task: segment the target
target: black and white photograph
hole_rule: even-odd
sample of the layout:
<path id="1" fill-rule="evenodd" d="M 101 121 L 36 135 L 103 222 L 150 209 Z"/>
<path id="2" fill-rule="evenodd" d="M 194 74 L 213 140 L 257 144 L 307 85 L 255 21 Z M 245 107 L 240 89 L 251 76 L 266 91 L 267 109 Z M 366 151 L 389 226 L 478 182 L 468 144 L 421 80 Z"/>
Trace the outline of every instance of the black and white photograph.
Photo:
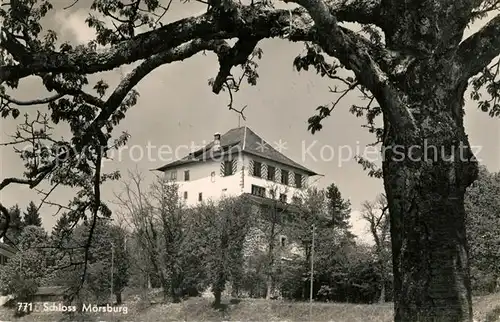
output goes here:
<path id="1" fill-rule="evenodd" d="M 0 0 L 0 322 L 274 321 L 279 322 L 500 322 L 500 0 Z"/>

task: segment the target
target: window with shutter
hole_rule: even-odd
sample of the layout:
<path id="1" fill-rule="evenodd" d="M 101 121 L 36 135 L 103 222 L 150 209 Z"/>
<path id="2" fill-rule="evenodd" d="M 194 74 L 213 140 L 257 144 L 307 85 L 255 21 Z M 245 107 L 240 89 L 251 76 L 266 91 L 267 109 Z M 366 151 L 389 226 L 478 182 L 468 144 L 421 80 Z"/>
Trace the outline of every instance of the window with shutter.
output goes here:
<path id="1" fill-rule="evenodd" d="M 234 175 L 237 171 L 238 163 L 237 164 L 237 159 L 233 159 L 232 162 L 232 172 Z"/>
<path id="2" fill-rule="evenodd" d="M 235 159 L 233 160 L 225 160 L 222 162 L 221 163 L 221 176 L 229 176 L 235 174 L 237 170 L 237 160 Z"/>
<path id="3" fill-rule="evenodd" d="M 252 175 L 256 177 L 262 177 L 262 163 L 254 161 L 253 166 L 253 171 Z"/>
<path id="4" fill-rule="evenodd" d="M 248 175 L 252 175 L 253 173 L 254 162 L 253 160 L 249 160 Z"/>
<path id="5" fill-rule="evenodd" d="M 281 169 L 281 183 L 287 185 L 289 184 L 289 172 L 287 170 Z"/>
<path id="6" fill-rule="evenodd" d="M 229 176 L 233 174 L 233 161 L 231 160 L 227 160 L 223 161 L 224 172 L 224 176 Z"/>
<path id="7" fill-rule="evenodd" d="M 302 175 L 298 173 L 295 173 L 295 178 L 294 182 L 296 187 L 298 188 L 302 188 Z"/>
<path id="8" fill-rule="evenodd" d="M 267 170 L 267 179 L 271 181 L 275 181 L 276 173 L 276 168 L 268 165 Z"/>

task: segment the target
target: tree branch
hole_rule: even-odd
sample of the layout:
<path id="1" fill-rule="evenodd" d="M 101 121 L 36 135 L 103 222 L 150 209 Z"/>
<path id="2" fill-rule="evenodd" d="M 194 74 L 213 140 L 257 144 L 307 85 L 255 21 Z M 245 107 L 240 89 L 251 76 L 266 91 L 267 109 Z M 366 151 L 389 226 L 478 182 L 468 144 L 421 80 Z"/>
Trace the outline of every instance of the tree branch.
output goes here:
<path id="1" fill-rule="evenodd" d="M 88 263 L 90 254 L 90 249 L 92 244 L 92 240 L 94 236 L 94 231 L 96 227 L 98 215 L 101 205 L 101 197 L 100 193 L 102 160 L 101 147 L 95 149 L 97 154 L 95 164 L 96 168 L 94 176 L 94 203 L 92 211 L 92 222 L 89 231 L 89 235 L 87 241 L 85 245 L 84 260 L 84 267 L 80 285 L 80 289 L 82 287 L 85 280 L 88 267 Z"/>
<path id="2" fill-rule="evenodd" d="M 102 109 L 101 113 L 87 129 L 86 133 L 90 136 L 96 129 L 101 128 L 118 107 L 127 94 L 141 79 L 158 66 L 177 60 L 182 60 L 204 49 L 213 50 L 219 55 L 221 67 L 213 88 L 214 92 L 219 92 L 232 67 L 245 62 L 259 40 L 264 38 L 288 36 L 291 41 L 299 41 L 316 40 L 317 36 L 311 18 L 307 12 L 315 19 L 317 26 L 332 27 L 338 35 L 333 42 L 323 41 L 322 48 L 326 45 L 327 53 L 340 59 L 343 64 L 354 71 L 358 77 L 363 69 L 376 70 L 375 74 L 365 72 L 364 84 L 373 84 L 367 88 L 373 89 L 378 84 L 388 84 L 379 67 L 373 61 L 368 52 L 384 67 L 390 59 L 385 51 L 375 47 L 366 39 L 349 30 L 338 26 L 337 17 L 330 14 L 334 12 L 344 20 L 355 20 L 356 12 L 368 22 L 368 16 L 374 17 L 378 11 L 380 3 L 367 4 L 360 0 L 350 0 L 336 1 L 327 6 L 323 1 L 306 1 L 302 4 L 308 9 L 299 8 L 292 10 L 267 10 L 234 4 L 234 10 L 225 17 L 217 17 L 212 13 L 180 20 L 153 31 L 147 32 L 115 45 L 108 50 L 99 53 L 91 50 L 70 51 L 62 53 L 48 51 L 33 53 L 31 58 L 24 52 L 22 60 L 29 65 L 21 65 L 0 67 L 0 82 L 24 77 L 31 74 L 71 72 L 81 74 L 88 74 L 107 70 L 142 59 L 149 58 L 123 80 L 106 102 L 86 94 L 84 100 Z M 203 40 L 208 39 L 232 38 L 238 36 L 240 40 L 231 50 L 219 40 Z M 2 36 L 5 42 L 3 48 L 19 48 L 15 38 Z M 85 95 L 80 92 L 75 93 L 52 84 L 60 94 Z M 392 111 L 396 124 L 405 124 L 401 120 L 404 113 L 397 115 Z M 378 92 L 388 94 L 387 86 Z M 185 43 L 197 35 L 201 36 L 194 41 Z M 358 56 L 352 54 L 352 48 L 357 51 Z M 385 95 L 378 95 L 379 102 Z M 328 21 L 318 20 L 319 18 L 332 20 Z"/>
<path id="3" fill-rule="evenodd" d="M 291 11 L 287 10 L 270 10 L 258 8 L 254 6 L 244 6 L 234 3 L 234 9 L 230 14 L 218 16 L 213 12 L 209 12 L 200 16 L 181 19 L 157 29 L 137 35 L 129 40 L 123 41 L 102 52 L 96 52 L 90 49 L 77 49 L 64 52 L 43 51 L 34 53 L 30 52 L 14 38 L 5 33 L 0 34 L 1 46 L 16 56 L 21 60 L 20 65 L 0 66 L 0 82 L 19 79 L 38 73 L 67 73 L 90 74 L 110 70 L 125 64 L 129 64 L 173 48 L 194 39 L 200 39 L 204 40 L 255 37 L 260 39 L 284 36 L 286 30 L 290 28 L 288 38 L 293 41 L 307 41 L 313 39 L 311 19 L 303 8 L 298 8 Z M 355 21 L 363 23 L 378 23 L 380 19 L 379 10 L 380 0 L 367 3 L 362 0 L 336 0 L 331 3 L 329 10 L 337 15 L 340 21 Z"/>
<path id="4" fill-rule="evenodd" d="M 31 188 L 35 187 L 36 186 L 45 178 L 49 171 L 42 171 L 39 176 L 34 179 L 30 179 L 10 178 L 6 178 L 1 181 L 0 186 L 0 190 L 1 190 L 7 186 L 12 183 L 19 184 L 27 185 Z"/>
<path id="5" fill-rule="evenodd" d="M 390 122 L 401 129 L 401 131 L 395 131 L 401 135 L 411 136 L 416 133 L 417 127 L 412 114 L 409 110 L 402 102 L 396 91 L 391 85 L 387 76 L 380 67 L 387 62 L 384 61 L 384 56 L 389 54 L 380 49 L 374 51 L 372 46 L 362 37 L 353 32 L 348 29 L 342 28 L 338 25 L 338 19 L 329 11 L 329 7 L 321 0 L 294 0 L 296 1 L 284 0 L 287 2 L 294 2 L 304 7 L 309 13 L 315 23 L 315 27 L 319 30 L 317 38 L 317 42 L 325 52 L 331 56 L 336 57 L 344 66 L 353 71 L 362 85 L 370 90 L 388 116 Z M 374 54 L 380 57 L 372 56 Z M 391 60 L 387 63 L 391 64 Z"/>
<path id="6" fill-rule="evenodd" d="M 103 109 L 105 105 L 104 101 L 90 94 L 86 93 L 81 90 L 78 90 L 73 88 L 69 88 L 58 82 L 54 80 L 50 74 L 42 74 L 40 76 L 43 82 L 49 89 L 53 89 L 63 96 L 66 95 L 79 96 L 87 103 L 100 108 Z"/>
<path id="7" fill-rule="evenodd" d="M 471 77 L 479 73 L 482 69 L 487 67 L 496 56 L 500 55 L 500 14 L 496 16 L 477 32 L 466 39 L 461 43 L 458 49 L 456 59 L 462 72 L 462 78 L 465 82 Z"/>
<path id="8" fill-rule="evenodd" d="M 471 22 L 475 21 L 476 19 L 480 19 L 485 17 L 489 12 L 500 9 L 500 0 L 497 0 L 493 1 L 481 1 L 472 13 L 471 18 Z"/>
<path id="9" fill-rule="evenodd" d="M 27 59 L 23 53 L 23 60 L 30 63 L 4 66 L 0 67 L 0 82 L 19 79 L 38 73 L 66 73 L 89 74 L 111 70 L 125 64 L 129 64 L 142 59 L 146 59 L 156 54 L 173 49 L 182 44 L 195 39 L 205 40 L 250 37 L 266 38 L 281 37 L 285 34 L 285 30 L 292 26 L 288 39 L 295 41 L 304 41 L 312 39 L 311 28 L 311 21 L 304 10 L 292 10 L 292 16 L 289 10 L 268 10 L 234 4 L 236 7 L 235 14 L 224 16 L 222 22 L 211 12 L 199 16 L 182 19 L 151 31 L 140 34 L 128 40 L 120 42 L 106 50 L 99 52 L 89 49 L 81 49 L 64 52 L 43 51 L 32 53 Z M 20 46 L 17 40 L 2 33 L 0 38 L 3 48 L 16 48 Z"/>
<path id="10" fill-rule="evenodd" d="M 231 49 L 229 52 L 221 52 L 219 55 L 219 61 L 220 67 L 219 72 L 217 76 L 214 81 L 213 88 L 213 92 L 217 94 L 221 91 L 227 79 L 230 74 L 231 68 L 240 64 L 244 64 L 255 48 L 260 38 L 248 38 L 250 39 L 241 38 Z"/>
<path id="11" fill-rule="evenodd" d="M 36 99 L 27 101 L 23 101 L 17 100 L 9 96 L 4 94 L 0 94 L 0 98 L 6 100 L 7 102 L 15 104 L 21 106 L 37 105 L 50 103 L 64 96 L 64 94 L 56 94 L 50 97 L 45 98 L 41 99 Z"/>
<path id="12" fill-rule="evenodd" d="M 384 29 L 386 23 L 383 19 L 380 12 L 381 6 L 381 0 L 368 1 L 364 0 L 335 0 L 328 4 L 331 13 L 335 15 L 340 22 L 355 22 L 363 24 L 373 24 L 383 29 Z"/>
<path id="13" fill-rule="evenodd" d="M 101 128 L 112 114 L 116 111 L 122 101 L 133 87 L 141 80 L 157 67 L 175 61 L 181 61 L 190 57 L 203 50 L 210 50 L 220 54 L 225 53 L 230 50 L 230 46 L 223 40 L 217 40 L 205 41 L 197 39 L 176 48 L 155 55 L 146 60 L 125 77 L 110 96 L 103 104 L 104 108 L 98 116 L 90 125 L 86 132 L 90 135 L 97 129 Z"/>

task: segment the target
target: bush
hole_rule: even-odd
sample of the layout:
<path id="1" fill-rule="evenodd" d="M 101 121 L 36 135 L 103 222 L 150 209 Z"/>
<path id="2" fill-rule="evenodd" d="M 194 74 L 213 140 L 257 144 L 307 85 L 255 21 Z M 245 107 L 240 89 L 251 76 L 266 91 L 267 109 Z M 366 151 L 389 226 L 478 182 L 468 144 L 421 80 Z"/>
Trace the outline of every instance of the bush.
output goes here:
<path id="1" fill-rule="evenodd" d="M 473 266 L 471 268 L 471 283 L 473 294 L 477 296 L 485 295 L 493 293 L 497 290 L 497 279 L 494 273 L 488 272 L 484 272 Z"/>
<path id="2" fill-rule="evenodd" d="M 281 286 L 281 291 L 283 298 L 291 300 L 303 300 L 309 292 L 309 288 L 306 284 L 308 284 L 308 280 L 307 271 L 300 265 L 296 263 L 291 262 L 283 265 L 280 284 Z M 306 293 L 306 287 L 307 289 L 307 294 Z"/>
<path id="3" fill-rule="evenodd" d="M 5 295 L 11 294 L 20 301 L 28 301 L 34 295 L 41 284 L 45 275 L 47 269 L 46 264 L 47 255 L 43 248 L 44 244 L 47 240 L 47 236 L 45 232 L 42 228 L 33 226 L 27 226 L 21 234 L 19 240 L 18 251 L 9 261 L 6 265 L 0 267 L 0 292 Z"/>

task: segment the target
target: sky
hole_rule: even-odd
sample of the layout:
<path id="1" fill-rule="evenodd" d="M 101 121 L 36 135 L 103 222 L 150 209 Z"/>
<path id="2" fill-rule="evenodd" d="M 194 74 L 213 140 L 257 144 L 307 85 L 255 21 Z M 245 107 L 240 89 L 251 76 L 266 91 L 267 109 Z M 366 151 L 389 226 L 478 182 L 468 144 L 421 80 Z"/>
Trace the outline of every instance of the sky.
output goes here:
<path id="1" fill-rule="evenodd" d="M 338 186 L 343 196 L 351 201 L 353 232 L 366 242 L 370 241 L 366 224 L 360 218 L 361 203 L 366 200 L 374 200 L 383 190 L 382 180 L 368 177 L 366 173 L 350 154 L 368 152 L 367 156 L 374 157 L 373 149 L 365 147 L 376 139 L 362 127 L 364 120 L 354 116 L 348 111 L 352 104 L 361 104 L 358 94 L 348 95 L 323 123 L 323 129 L 313 135 L 307 131 L 307 120 L 319 105 L 328 104 L 338 98 L 328 90 L 337 84 L 331 80 L 322 78 L 314 72 L 295 72 L 292 63 L 294 58 L 305 50 L 302 44 L 273 39 L 262 41 L 259 45 L 264 54 L 258 68 L 259 78 L 256 86 L 245 85 L 235 96 L 235 108 L 246 106 L 244 114 L 247 120 L 239 120 L 238 114 L 227 109 L 228 96 L 223 93 L 215 95 L 208 84 L 208 79 L 216 76 L 218 69 L 217 57 L 210 53 L 197 55 L 189 59 L 160 67 L 145 78 L 136 88 L 140 94 L 138 104 L 132 108 L 115 132 L 127 131 L 131 136 L 127 147 L 104 164 L 104 171 L 120 170 L 126 179 L 128 170 L 136 169 L 142 172 L 149 183 L 155 175 L 150 170 L 168 163 L 174 155 L 158 155 L 160 146 L 167 146 L 173 149 L 180 146 L 202 145 L 211 141 L 215 132 L 223 133 L 239 125 L 246 125 L 271 144 L 280 140 L 285 143 L 282 152 L 288 157 L 323 175 L 313 180 L 320 189 L 334 183 Z M 467 99 L 465 125 L 472 145 L 476 147 L 477 158 L 491 171 L 500 171 L 500 120 L 491 118 L 485 113 L 478 110 L 475 103 Z M 84 21 L 88 14 L 83 1 L 68 10 L 57 9 L 45 22 L 46 28 L 57 30 L 59 38 L 75 44 L 86 42 L 94 38 L 93 31 L 88 28 Z M 38 204 L 42 196 L 25 186 L 11 185 L 0 192 L 0 197 L 3 204 L 9 207 L 17 203 L 24 209 L 31 199 Z M 24 170 L 19 158 L 13 151 L 11 146 L 0 146 L 0 177 L 21 177 Z M 22 81 L 18 89 L 10 94 L 19 99 L 31 99 L 49 96 L 36 78 L 29 78 Z M 186 16 L 202 13 L 204 8 L 200 4 L 175 1 L 166 16 L 167 21 L 173 21 Z M 132 67 L 126 66 L 103 74 L 92 75 L 91 80 L 106 79 L 113 88 Z M 23 118 L 16 119 L 0 119 L 0 142 L 7 142 Z M 48 200 L 62 204 L 74 196 L 72 190 L 59 187 Z M 57 219 L 55 208 L 44 206 L 41 210 L 45 227 L 49 230 Z M 104 184 L 102 193 L 105 200 L 113 200 L 114 194 L 120 192 L 120 182 Z M 37 109 L 47 111 L 44 107 L 20 107 L 21 114 L 28 113 L 32 115 Z M 66 128 L 59 126 L 53 130 L 57 137 L 64 137 L 68 133 Z M 487 21 L 481 21 L 468 30 L 466 34 L 471 34 Z M 61 1 L 56 1 L 55 8 L 62 8 Z M 147 145 L 152 152 L 147 156 Z M 141 149 L 146 156 L 140 158 Z"/>

